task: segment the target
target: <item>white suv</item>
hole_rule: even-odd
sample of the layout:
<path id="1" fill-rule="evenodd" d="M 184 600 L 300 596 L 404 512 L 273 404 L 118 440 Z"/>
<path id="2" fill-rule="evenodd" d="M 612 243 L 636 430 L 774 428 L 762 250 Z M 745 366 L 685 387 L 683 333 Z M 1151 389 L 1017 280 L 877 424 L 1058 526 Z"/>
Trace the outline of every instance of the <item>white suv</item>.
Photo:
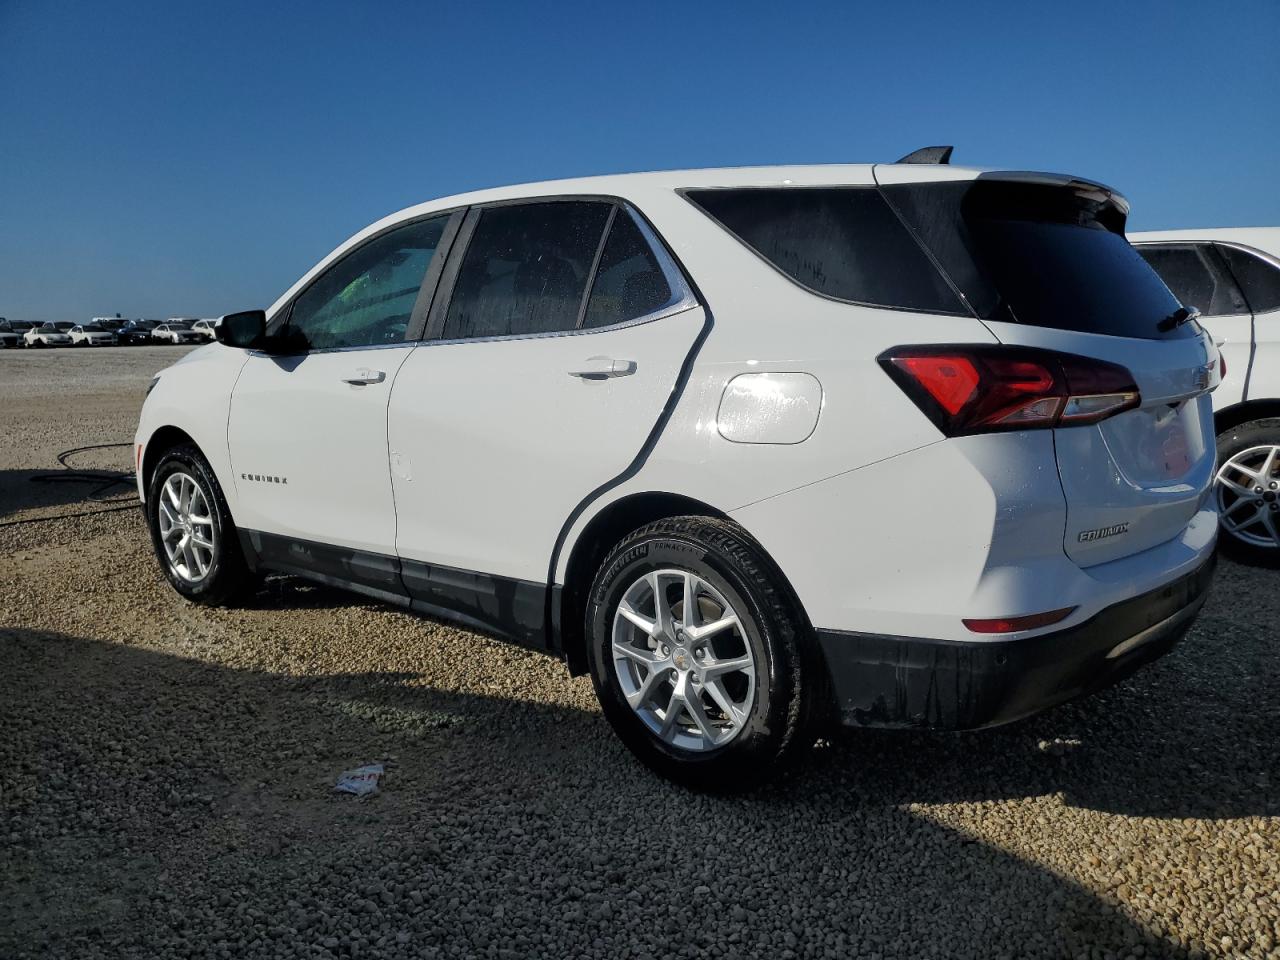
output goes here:
<path id="1" fill-rule="evenodd" d="M 1223 384 L 1215 396 L 1215 420 L 1220 467 L 1216 484 L 1225 551 L 1239 559 L 1280 567 L 1280 228 L 1243 228 L 1138 233 L 1130 239 L 1183 303 L 1199 309 L 1205 325 L 1221 343 L 1226 367 Z"/>
<path id="2" fill-rule="evenodd" d="M 552 652 L 592 677 L 606 717 L 641 759 L 665 775 L 697 786 L 735 788 L 773 772 L 834 713 L 849 725 L 968 728 L 1005 723 L 1106 684 L 1170 649 L 1199 609 L 1211 578 L 1217 520 L 1210 494 L 1215 463 L 1210 398 L 1219 371 L 1216 347 L 1123 238 L 1127 202 L 1104 186 L 1068 177 L 905 163 L 663 172 L 506 187 L 430 202 L 390 216 L 349 239 L 295 284 L 271 309 L 223 317 L 217 343 L 191 353 L 152 384 L 137 433 L 138 481 L 159 563 L 177 592 L 201 603 L 229 603 L 259 572 L 278 571 L 336 585 Z"/>

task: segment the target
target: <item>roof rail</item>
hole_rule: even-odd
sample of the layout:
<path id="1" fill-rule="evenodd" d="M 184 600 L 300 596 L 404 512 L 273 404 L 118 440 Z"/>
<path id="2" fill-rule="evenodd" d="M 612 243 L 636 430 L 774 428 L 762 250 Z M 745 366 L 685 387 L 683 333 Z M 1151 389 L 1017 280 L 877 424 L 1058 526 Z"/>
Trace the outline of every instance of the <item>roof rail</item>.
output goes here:
<path id="1" fill-rule="evenodd" d="M 945 146 L 931 146 L 918 149 L 900 158 L 896 163 L 911 164 L 948 164 L 953 150 L 951 145 Z"/>

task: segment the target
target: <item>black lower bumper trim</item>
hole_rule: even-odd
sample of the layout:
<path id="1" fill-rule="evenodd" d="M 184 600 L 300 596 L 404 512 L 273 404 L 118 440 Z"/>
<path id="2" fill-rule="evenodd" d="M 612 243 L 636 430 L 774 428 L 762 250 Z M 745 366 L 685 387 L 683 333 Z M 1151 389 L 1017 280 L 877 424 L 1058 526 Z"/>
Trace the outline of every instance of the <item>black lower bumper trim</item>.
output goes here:
<path id="1" fill-rule="evenodd" d="M 1005 724 L 1113 684 L 1169 651 L 1184 636 L 1205 601 L 1216 564 L 1212 558 L 1195 571 L 1153 591 L 1109 607 L 1081 625 L 1044 635 L 1018 640 L 962 642 L 827 630 L 818 630 L 842 721 L 850 726 L 909 727 L 961 730 Z"/>

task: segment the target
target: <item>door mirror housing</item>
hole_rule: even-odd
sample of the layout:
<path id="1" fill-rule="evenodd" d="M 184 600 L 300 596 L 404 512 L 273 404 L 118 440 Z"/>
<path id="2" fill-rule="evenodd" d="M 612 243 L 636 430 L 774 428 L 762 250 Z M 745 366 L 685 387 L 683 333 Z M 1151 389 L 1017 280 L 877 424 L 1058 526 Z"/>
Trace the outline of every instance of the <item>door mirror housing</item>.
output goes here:
<path id="1" fill-rule="evenodd" d="M 214 336 L 217 341 L 229 346 L 247 349 L 260 348 L 265 340 L 266 316 L 263 310 L 254 310 L 225 315 L 214 325 Z"/>

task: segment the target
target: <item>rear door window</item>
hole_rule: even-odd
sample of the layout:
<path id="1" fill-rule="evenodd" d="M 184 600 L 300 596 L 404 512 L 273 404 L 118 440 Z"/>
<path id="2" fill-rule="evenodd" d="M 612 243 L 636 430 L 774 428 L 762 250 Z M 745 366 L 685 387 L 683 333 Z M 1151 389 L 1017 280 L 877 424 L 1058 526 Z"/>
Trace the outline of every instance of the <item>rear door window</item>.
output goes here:
<path id="1" fill-rule="evenodd" d="M 653 250 L 630 213 L 620 207 L 613 219 L 592 286 L 582 327 L 593 328 L 629 321 L 655 313 L 673 304 L 676 297 Z"/>
<path id="2" fill-rule="evenodd" d="M 1280 309 L 1280 266 L 1254 253 L 1235 247 L 1220 244 L 1215 246 L 1227 263 L 1235 278 L 1239 283 L 1250 307 L 1255 314 Z"/>
<path id="3" fill-rule="evenodd" d="M 603 201 L 551 201 L 483 208 L 460 266 L 441 333 L 443 340 L 539 334 L 573 330 L 578 326 L 592 270 L 613 205 Z"/>
<path id="4" fill-rule="evenodd" d="M 1165 246 L 1142 244 L 1137 247 L 1141 256 L 1153 267 L 1176 297 L 1185 305 L 1197 307 L 1205 317 L 1233 315 L 1249 312 L 1249 307 L 1236 284 L 1210 244 L 1182 244 Z"/>
<path id="5" fill-rule="evenodd" d="M 875 187 L 842 187 L 830 188 L 786 187 L 778 188 L 708 189 L 689 190 L 684 195 L 775 268 L 812 292 L 838 300 L 897 309 L 954 314 L 966 313 L 963 304 Z"/>

